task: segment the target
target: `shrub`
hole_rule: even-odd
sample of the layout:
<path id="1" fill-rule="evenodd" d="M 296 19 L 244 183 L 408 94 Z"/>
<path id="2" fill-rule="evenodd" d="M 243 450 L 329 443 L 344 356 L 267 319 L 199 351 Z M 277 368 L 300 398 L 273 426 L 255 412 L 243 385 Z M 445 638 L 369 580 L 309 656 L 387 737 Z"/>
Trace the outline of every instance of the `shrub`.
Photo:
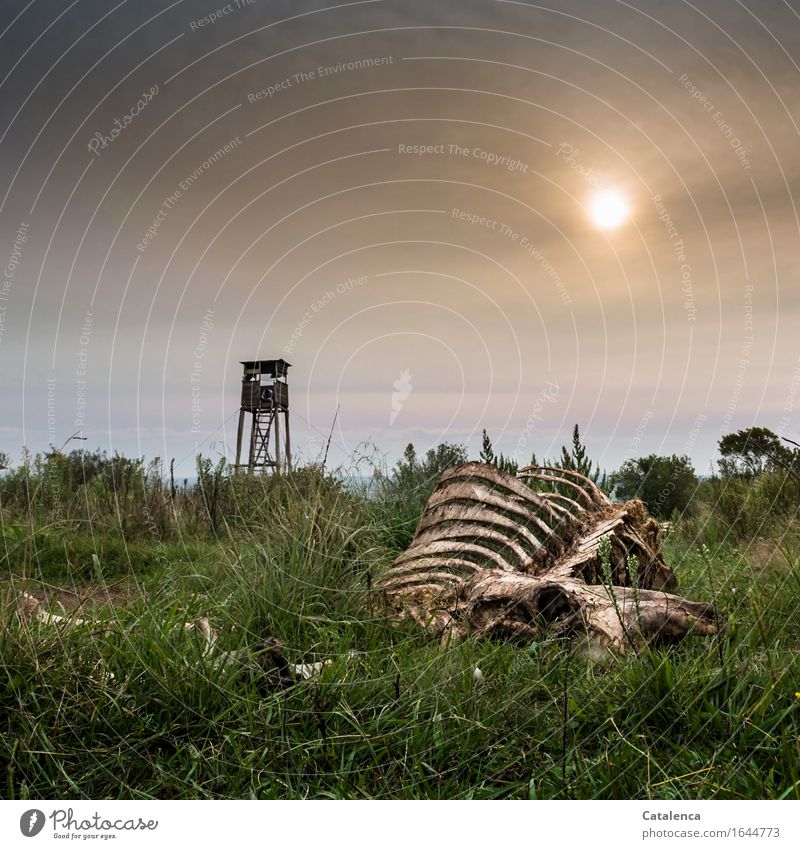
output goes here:
<path id="1" fill-rule="evenodd" d="M 796 517 L 800 506 L 798 502 L 796 485 L 784 471 L 763 472 L 755 477 L 736 475 L 712 478 L 710 482 L 711 506 L 714 513 L 738 539 L 750 539 L 764 535 L 775 527 L 783 530 L 791 519 Z"/>
<path id="2" fill-rule="evenodd" d="M 688 456 L 660 456 L 652 454 L 645 457 L 627 460 L 611 479 L 615 495 L 623 499 L 639 498 L 643 501 L 651 514 L 663 519 L 669 519 L 675 512 L 682 513 L 686 510 L 698 485 L 698 479 Z"/>
<path id="3" fill-rule="evenodd" d="M 425 505 L 443 471 L 468 462 L 466 447 L 460 444 L 444 443 L 428 450 L 423 458 L 419 458 L 413 444 L 409 443 L 397 465 L 387 474 L 379 474 L 375 508 L 379 522 L 385 531 L 385 544 L 393 548 L 401 549 L 408 546 Z"/>

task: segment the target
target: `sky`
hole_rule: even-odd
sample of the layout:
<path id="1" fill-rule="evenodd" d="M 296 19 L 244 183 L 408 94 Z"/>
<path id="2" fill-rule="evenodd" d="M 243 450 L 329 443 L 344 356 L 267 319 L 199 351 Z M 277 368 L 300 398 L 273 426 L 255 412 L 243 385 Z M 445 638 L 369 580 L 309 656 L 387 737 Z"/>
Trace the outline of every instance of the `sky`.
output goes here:
<path id="1" fill-rule="evenodd" d="M 700 473 L 708 472 L 722 434 L 757 424 L 795 439 L 800 433 L 800 217 L 800 1 L 568 0 L 360 0 L 349 2 L 85 0 L 0 2 L 0 388 L 3 401 L 0 449 L 17 459 L 22 449 L 82 446 L 175 460 L 180 473 L 190 473 L 196 452 L 233 457 L 242 360 L 281 357 L 288 361 L 293 449 L 298 462 L 317 459 L 331 436 L 329 464 L 393 463 L 409 441 L 421 452 L 443 441 L 462 443 L 477 457 L 483 427 L 499 450 L 520 462 L 557 453 L 578 422 L 593 457 L 609 470 L 643 453 L 689 454 Z"/>

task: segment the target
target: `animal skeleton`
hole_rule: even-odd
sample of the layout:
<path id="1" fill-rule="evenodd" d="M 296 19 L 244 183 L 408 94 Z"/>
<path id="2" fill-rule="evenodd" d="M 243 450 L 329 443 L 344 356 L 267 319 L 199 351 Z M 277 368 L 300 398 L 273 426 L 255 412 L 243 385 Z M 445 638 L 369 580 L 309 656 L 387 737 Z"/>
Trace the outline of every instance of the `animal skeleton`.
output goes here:
<path id="1" fill-rule="evenodd" d="M 605 655 L 609 649 L 625 654 L 644 644 L 670 641 L 688 634 L 707 635 L 717 632 L 714 605 L 690 601 L 666 592 L 677 585 L 674 573 L 661 557 L 658 522 L 649 517 L 641 500 L 615 505 L 592 480 L 574 471 L 545 467 L 525 467 L 514 477 L 490 465 L 472 462 L 444 472 L 429 500 L 408 550 L 397 558 L 376 587 L 395 618 L 410 617 L 444 642 L 473 633 L 527 641 L 541 638 L 546 630 L 581 638 L 590 655 Z"/>

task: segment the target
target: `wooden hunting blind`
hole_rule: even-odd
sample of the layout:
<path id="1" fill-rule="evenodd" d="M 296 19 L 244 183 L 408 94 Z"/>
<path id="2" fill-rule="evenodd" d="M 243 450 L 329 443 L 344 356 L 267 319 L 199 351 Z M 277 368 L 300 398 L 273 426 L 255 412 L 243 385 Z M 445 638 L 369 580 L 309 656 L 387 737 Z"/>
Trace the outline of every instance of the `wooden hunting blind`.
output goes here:
<path id="1" fill-rule="evenodd" d="M 290 364 L 282 359 L 241 361 L 243 368 L 241 399 L 237 434 L 236 469 L 245 467 L 241 459 L 246 416 L 250 414 L 251 420 L 247 470 L 264 469 L 275 471 L 282 471 L 291 469 L 288 385 L 288 371 Z M 270 444 L 274 431 L 274 452 Z M 283 416 L 283 433 L 281 429 L 280 416 Z"/>

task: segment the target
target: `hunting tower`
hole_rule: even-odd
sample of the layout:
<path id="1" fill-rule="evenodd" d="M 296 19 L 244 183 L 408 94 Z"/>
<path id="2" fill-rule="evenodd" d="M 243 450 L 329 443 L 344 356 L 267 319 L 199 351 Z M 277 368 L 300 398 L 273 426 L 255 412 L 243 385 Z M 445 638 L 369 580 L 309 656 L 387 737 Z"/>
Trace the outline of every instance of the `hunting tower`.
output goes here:
<path id="1" fill-rule="evenodd" d="M 241 400 L 237 436 L 236 459 L 236 470 L 246 467 L 249 473 L 256 469 L 267 469 L 280 472 L 291 468 L 288 388 L 287 375 L 290 364 L 282 359 L 242 361 L 243 369 Z M 248 461 L 245 465 L 241 462 L 245 420 L 247 414 L 251 415 Z M 274 431 L 274 452 L 270 448 L 271 436 Z M 281 416 L 283 416 L 283 433 L 281 433 Z"/>

